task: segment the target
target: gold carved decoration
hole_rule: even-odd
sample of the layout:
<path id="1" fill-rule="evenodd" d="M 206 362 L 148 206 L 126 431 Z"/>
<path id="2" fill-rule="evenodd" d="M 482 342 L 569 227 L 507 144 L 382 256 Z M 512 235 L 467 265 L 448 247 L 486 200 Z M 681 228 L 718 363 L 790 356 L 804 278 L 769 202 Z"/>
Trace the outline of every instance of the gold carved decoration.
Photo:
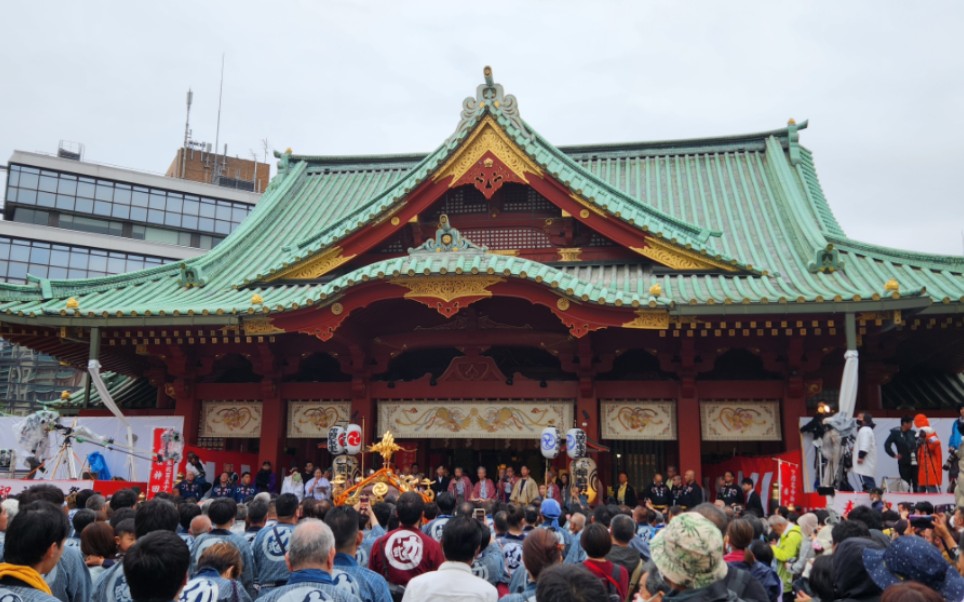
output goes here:
<path id="1" fill-rule="evenodd" d="M 658 310 L 654 311 L 650 310 L 636 310 L 636 318 L 623 324 L 623 328 L 646 329 L 665 329 L 669 328 L 670 321 L 669 312 Z"/>
<path id="2" fill-rule="evenodd" d="M 344 308 L 342 304 L 337 302 L 332 304 L 330 309 L 332 314 L 337 316 L 342 314 L 344 312 Z"/>
<path id="3" fill-rule="evenodd" d="M 342 255 L 343 251 L 341 247 L 336 246 L 328 249 L 293 266 L 283 270 L 269 277 L 268 281 L 283 279 L 296 280 L 312 280 L 320 277 L 354 258 L 356 255 Z"/>
<path id="4" fill-rule="evenodd" d="M 570 300 L 564 297 L 559 297 L 556 302 L 557 308 L 561 311 L 567 311 L 570 307 Z"/>
<path id="5" fill-rule="evenodd" d="M 514 174 L 524 182 L 528 183 L 525 173 L 531 173 L 542 176 L 542 169 L 513 142 L 491 116 L 486 116 L 456 151 L 437 172 L 432 180 L 437 181 L 452 175 L 452 184 L 456 182 L 478 162 L 486 152 L 491 152 Z"/>
<path id="6" fill-rule="evenodd" d="M 734 272 L 738 269 L 724 262 L 716 260 L 694 251 L 648 236 L 646 239 L 647 247 L 630 247 L 633 251 L 658 263 L 677 270 L 702 270 L 719 269 L 730 272 Z"/>
<path id="7" fill-rule="evenodd" d="M 556 250 L 559 256 L 559 260 L 563 262 L 575 262 L 580 260 L 582 249 L 580 248 L 561 248 Z"/>
<path id="8" fill-rule="evenodd" d="M 281 334 L 286 330 L 276 327 L 270 317 L 258 317 L 256 318 L 245 318 L 242 323 L 245 336 L 255 336 Z"/>
<path id="9" fill-rule="evenodd" d="M 459 275 L 452 277 L 401 277 L 390 279 L 391 283 L 409 289 L 409 292 L 404 295 L 405 298 L 430 298 L 439 299 L 447 303 L 463 297 L 492 297 L 492 292 L 486 289 L 494 285 L 506 281 L 501 277 L 491 276 Z"/>
<path id="10" fill-rule="evenodd" d="M 519 255 L 519 249 L 490 249 L 486 252 L 493 255 L 508 256 L 512 256 L 514 257 Z"/>

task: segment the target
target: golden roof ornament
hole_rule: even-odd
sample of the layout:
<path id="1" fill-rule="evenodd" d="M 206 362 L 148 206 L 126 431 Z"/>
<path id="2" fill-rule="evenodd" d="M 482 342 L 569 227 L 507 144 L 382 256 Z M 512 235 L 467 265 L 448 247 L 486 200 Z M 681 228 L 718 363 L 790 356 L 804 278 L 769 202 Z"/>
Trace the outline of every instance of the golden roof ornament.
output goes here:
<path id="1" fill-rule="evenodd" d="M 70 391 L 66 390 L 63 390 L 60 395 L 60 399 L 64 401 L 68 400 L 69 399 L 71 395 Z"/>
<path id="2" fill-rule="evenodd" d="M 252 305 L 260 305 L 264 303 L 263 297 L 259 294 L 255 292 L 252 296 L 250 301 Z"/>
<path id="3" fill-rule="evenodd" d="M 899 282 L 894 278 L 890 278 L 884 285 L 884 289 L 886 292 L 893 293 L 899 292 L 900 288 Z"/>
<path id="4" fill-rule="evenodd" d="M 74 297 L 70 297 L 66 302 L 66 309 L 75 310 L 79 308 L 79 301 Z"/>
<path id="5" fill-rule="evenodd" d="M 380 442 L 376 444 L 370 444 L 368 447 L 368 452 L 377 453 L 381 455 L 386 465 L 390 464 L 392 456 L 399 451 L 416 451 L 414 450 L 405 450 L 395 442 L 393 435 L 390 430 L 384 433 Z"/>
<path id="6" fill-rule="evenodd" d="M 661 296 L 663 291 L 661 285 L 658 283 L 654 283 L 649 289 L 650 295 L 657 298 Z"/>

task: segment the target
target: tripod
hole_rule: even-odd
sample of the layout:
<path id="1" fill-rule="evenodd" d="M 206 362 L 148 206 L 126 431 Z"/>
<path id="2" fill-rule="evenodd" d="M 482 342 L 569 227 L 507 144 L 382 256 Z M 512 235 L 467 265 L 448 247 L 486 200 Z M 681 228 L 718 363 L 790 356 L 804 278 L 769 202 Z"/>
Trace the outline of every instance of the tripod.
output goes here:
<path id="1" fill-rule="evenodd" d="M 75 480 L 79 478 L 79 474 L 77 469 L 78 461 L 82 468 L 87 462 L 80 462 L 80 458 L 73 449 L 72 444 L 74 437 L 70 432 L 65 432 L 63 441 L 54 460 L 53 467 L 49 473 L 51 479 L 56 479 L 58 472 L 62 465 L 66 464 L 68 479 Z"/>

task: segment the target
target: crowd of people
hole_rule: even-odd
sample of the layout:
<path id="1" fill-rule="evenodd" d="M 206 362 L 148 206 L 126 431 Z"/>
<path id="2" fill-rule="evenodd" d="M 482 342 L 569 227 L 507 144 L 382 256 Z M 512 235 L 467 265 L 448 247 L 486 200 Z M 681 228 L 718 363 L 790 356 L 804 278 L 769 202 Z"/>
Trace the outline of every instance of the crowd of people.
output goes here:
<path id="1" fill-rule="evenodd" d="M 898 503 L 892 511 L 876 491 L 870 506 L 856 506 L 844 517 L 823 508 L 804 513 L 781 506 L 767 517 L 751 480 L 738 483 L 730 472 L 723 476 L 710 503 L 690 470 L 680 475 L 672 468 L 637 490 L 621 472 L 609 498 L 590 506 L 579 488 L 568 487 L 564 474 L 537 481 L 526 468 L 499 467 L 495 480 L 479 467 L 474 482 L 461 468 L 439 469 L 423 482 L 435 495 L 393 491 L 380 498 L 361 498 L 356 505 L 332 505 L 331 492 L 307 486 L 326 472 L 312 469 L 299 497 L 294 491 L 273 492 L 270 480 L 240 501 L 230 474 L 196 496 L 162 492 L 150 501 L 129 488 L 107 497 L 86 489 L 66 495 L 54 485 L 36 484 L 0 503 L 0 601 L 125 602 L 129 601 L 246 602 L 470 600 L 493 602 L 567 601 L 786 602 L 836 601 L 889 602 L 964 600 L 964 507 L 938 512 L 928 503 Z"/>

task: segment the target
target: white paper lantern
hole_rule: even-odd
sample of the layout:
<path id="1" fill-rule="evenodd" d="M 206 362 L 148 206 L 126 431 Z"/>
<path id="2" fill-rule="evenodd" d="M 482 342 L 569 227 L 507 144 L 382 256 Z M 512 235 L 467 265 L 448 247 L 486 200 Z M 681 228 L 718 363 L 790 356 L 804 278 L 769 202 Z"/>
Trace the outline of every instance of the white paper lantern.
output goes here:
<path id="1" fill-rule="evenodd" d="M 339 426 L 335 426 L 330 428 L 328 435 L 328 449 L 330 453 L 337 456 L 345 453 L 346 432 L 344 428 Z"/>
<path id="2" fill-rule="evenodd" d="M 561 443 L 561 435 L 558 429 L 554 425 L 546 428 L 542 431 L 540 447 L 542 455 L 548 459 L 555 459 L 559 454 Z"/>
<path id="3" fill-rule="evenodd" d="M 348 454 L 352 455 L 356 455 L 361 452 L 362 444 L 362 430 L 359 424 L 349 424 L 346 430 L 345 445 Z"/>
<path id="4" fill-rule="evenodd" d="M 566 437 L 566 447 L 567 454 L 570 458 L 575 459 L 585 457 L 587 452 L 587 441 L 586 434 L 582 429 L 576 428 L 568 430 Z"/>

